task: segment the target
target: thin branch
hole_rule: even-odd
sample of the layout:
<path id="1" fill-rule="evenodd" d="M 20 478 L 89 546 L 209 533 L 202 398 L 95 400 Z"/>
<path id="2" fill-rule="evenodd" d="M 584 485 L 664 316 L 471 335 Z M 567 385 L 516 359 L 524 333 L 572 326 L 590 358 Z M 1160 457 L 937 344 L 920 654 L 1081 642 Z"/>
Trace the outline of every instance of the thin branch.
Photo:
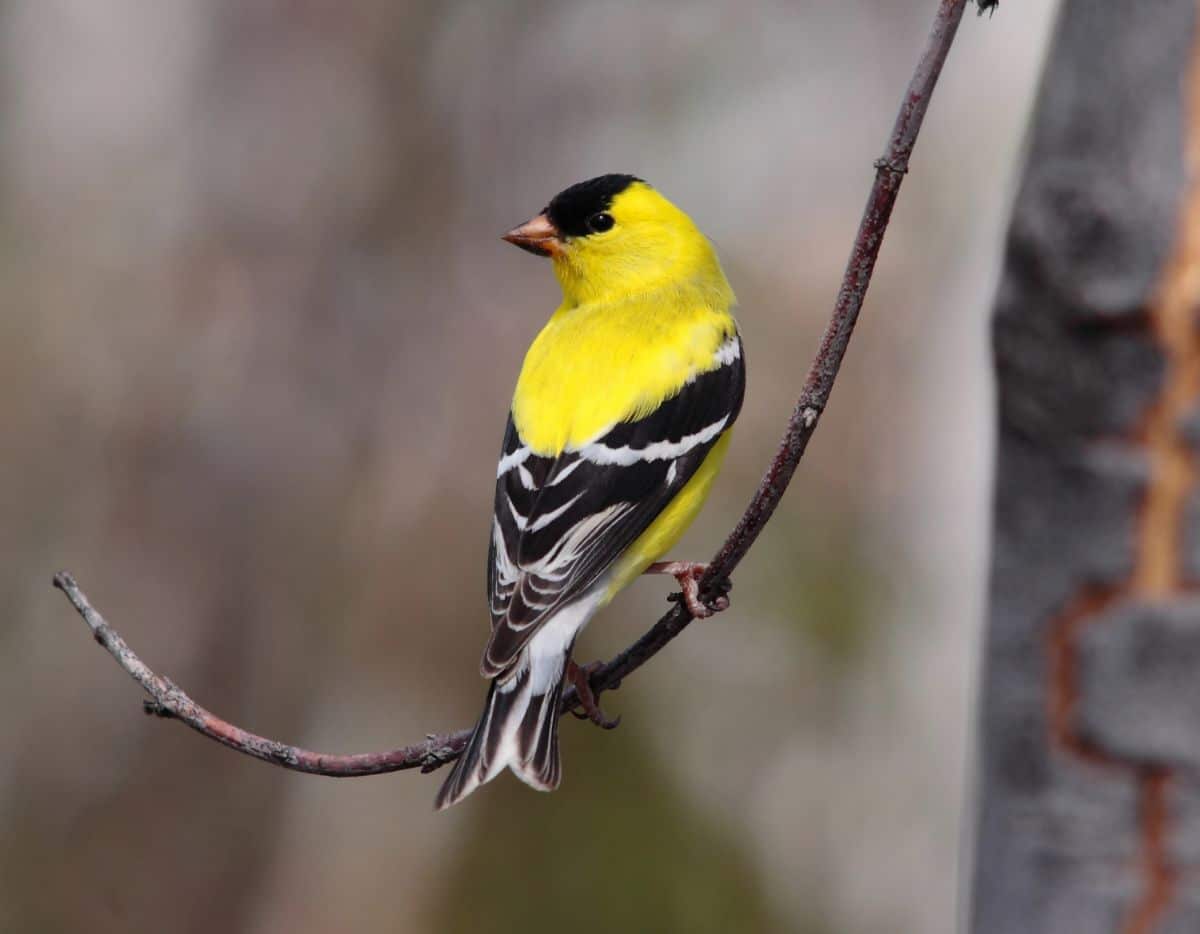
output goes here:
<path id="1" fill-rule="evenodd" d="M 779 447 L 747 509 L 711 563 L 701 583 L 701 598 L 716 596 L 768 522 L 786 490 L 829 399 L 868 288 L 891 213 L 933 91 L 964 12 L 966 0 L 941 0 L 927 44 L 908 86 L 883 156 L 875 162 L 876 176 L 857 233 L 832 314 Z M 612 689 L 660 650 L 692 621 L 679 603 L 634 644 L 595 673 L 591 679 L 594 690 Z M 563 701 L 573 706 L 573 695 Z"/>
<path id="2" fill-rule="evenodd" d="M 342 755 L 333 755 L 306 750 L 250 733 L 218 717 L 198 704 L 172 682 L 151 670 L 133 651 L 93 606 L 68 572 L 58 572 L 53 579 L 54 586 L 62 591 L 90 628 L 96 641 L 110 653 L 121 667 L 141 685 L 151 699 L 145 702 L 146 713 L 180 720 L 203 735 L 244 754 L 293 770 L 334 777 L 354 777 L 416 768 L 431 771 L 458 756 L 470 735 L 469 729 L 444 736 L 428 735 L 423 742 L 387 752 Z"/>
<path id="3" fill-rule="evenodd" d="M 926 111 L 968 0 L 940 0 L 929 40 L 906 91 L 885 152 L 875 164 L 876 175 L 828 325 L 777 452 L 747 509 L 709 566 L 701 584 L 701 595 L 711 599 L 728 587 L 729 577 L 766 525 L 782 497 L 827 404 L 866 293 L 895 201 Z M 239 752 L 294 770 L 333 777 L 354 777 L 418 768 L 427 773 L 458 757 L 469 738 L 469 729 L 446 735 L 428 735 L 421 743 L 385 752 L 336 756 L 302 749 L 247 732 L 207 711 L 170 681 L 154 673 L 111 628 L 68 573 L 60 572 L 53 579 L 83 618 L 97 640 L 152 698 L 144 704 L 148 713 L 181 720 L 196 731 Z M 612 690 L 685 629 L 692 619 L 682 603 L 677 603 L 646 634 L 591 675 L 593 691 Z M 578 704 L 574 687 L 564 692 L 563 714 Z M 992 3 L 980 0 L 981 11 Z"/>

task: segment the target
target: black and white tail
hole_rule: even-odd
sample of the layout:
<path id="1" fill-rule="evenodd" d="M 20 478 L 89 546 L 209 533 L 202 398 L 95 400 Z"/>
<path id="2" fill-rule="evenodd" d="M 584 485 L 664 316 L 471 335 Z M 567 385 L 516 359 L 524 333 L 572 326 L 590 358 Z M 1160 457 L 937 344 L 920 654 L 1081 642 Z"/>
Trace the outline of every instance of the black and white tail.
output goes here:
<path id="1" fill-rule="evenodd" d="M 544 666 L 531 665 L 526 657 L 517 671 L 506 678 L 498 678 L 491 683 L 484 710 L 464 750 L 436 797 L 436 809 L 441 810 L 454 804 L 507 767 L 524 782 L 537 790 L 552 791 L 560 784 L 561 772 L 557 727 L 563 689 L 562 672 L 569 654 L 562 654 L 556 673 Z"/>

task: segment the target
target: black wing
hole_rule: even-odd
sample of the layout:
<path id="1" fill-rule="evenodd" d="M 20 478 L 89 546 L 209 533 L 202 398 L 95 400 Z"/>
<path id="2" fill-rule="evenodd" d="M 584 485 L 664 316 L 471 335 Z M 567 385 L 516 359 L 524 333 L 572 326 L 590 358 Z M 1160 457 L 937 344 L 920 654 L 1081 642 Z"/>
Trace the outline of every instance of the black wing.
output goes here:
<path id="1" fill-rule="evenodd" d="M 644 418 L 619 424 L 586 446 L 552 458 L 533 455 L 523 443 L 510 415 L 498 471 L 489 565 L 489 587 L 493 632 L 481 666 L 485 677 L 495 677 L 511 666 L 529 639 L 556 610 L 586 592 L 653 521 L 693 475 L 711 449 L 738 416 L 744 393 L 744 363 L 739 336 L 734 335 L 717 350 L 718 366 L 693 378 L 675 395 Z"/>

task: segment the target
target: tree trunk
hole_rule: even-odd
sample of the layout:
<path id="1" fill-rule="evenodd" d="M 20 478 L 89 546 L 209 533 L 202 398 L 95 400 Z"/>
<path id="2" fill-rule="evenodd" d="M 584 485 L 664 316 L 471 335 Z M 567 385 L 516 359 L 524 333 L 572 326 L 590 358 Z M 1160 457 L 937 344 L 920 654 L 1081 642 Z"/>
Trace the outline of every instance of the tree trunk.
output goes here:
<path id="1" fill-rule="evenodd" d="M 1200 348 L 1194 316 L 1200 297 L 1200 192 L 1195 175 L 1200 139 L 1200 68 L 1196 67 L 1196 0 L 1066 0 L 1049 56 L 1023 180 L 1016 202 L 994 322 L 999 424 L 994 556 L 981 709 L 982 762 L 971 921 L 974 934 L 1079 934 L 1200 931 L 1200 781 L 1200 506 L 1195 455 L 1200 441 Z"/>

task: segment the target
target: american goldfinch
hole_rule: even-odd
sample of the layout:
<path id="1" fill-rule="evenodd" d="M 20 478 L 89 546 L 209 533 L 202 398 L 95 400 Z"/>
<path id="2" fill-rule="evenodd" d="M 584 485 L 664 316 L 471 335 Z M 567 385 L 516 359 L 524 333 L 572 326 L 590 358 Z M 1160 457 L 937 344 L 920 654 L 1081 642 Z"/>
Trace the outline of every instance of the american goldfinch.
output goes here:
<path id="1" fill-rule="evenodd" d="M 731 309 L 736 301 L 711 244 L 686 215 L 647 183 L 633 176 L 613 174 L 580 183 L 560 192 L 538 216 L 504 235 L 504 240 L 551 260 L 564 299 L 528 350 L 516 387 L 498 466 L 487 578 L 493 629 L 480 668 L 491 683 L 484 709 L 468 743 L 437 796 L 438 810 L 452 805 L 507 767 L 531 787 L 547 791 L 558 787 L 561 775 L 557 730 L 564 679 L 572 680 L 591 719 L 609 727 L 588 688 L 587 673 L 570 659 L 575 640 L 590 618 L 630 581 L 650 569 L 677 575 L 693 615 L 708 615 L 695 592 L 703 564 L 652 564 L 674 545 L 700 509 L 724 457 L 744 393 L 743 351 Z"/>

